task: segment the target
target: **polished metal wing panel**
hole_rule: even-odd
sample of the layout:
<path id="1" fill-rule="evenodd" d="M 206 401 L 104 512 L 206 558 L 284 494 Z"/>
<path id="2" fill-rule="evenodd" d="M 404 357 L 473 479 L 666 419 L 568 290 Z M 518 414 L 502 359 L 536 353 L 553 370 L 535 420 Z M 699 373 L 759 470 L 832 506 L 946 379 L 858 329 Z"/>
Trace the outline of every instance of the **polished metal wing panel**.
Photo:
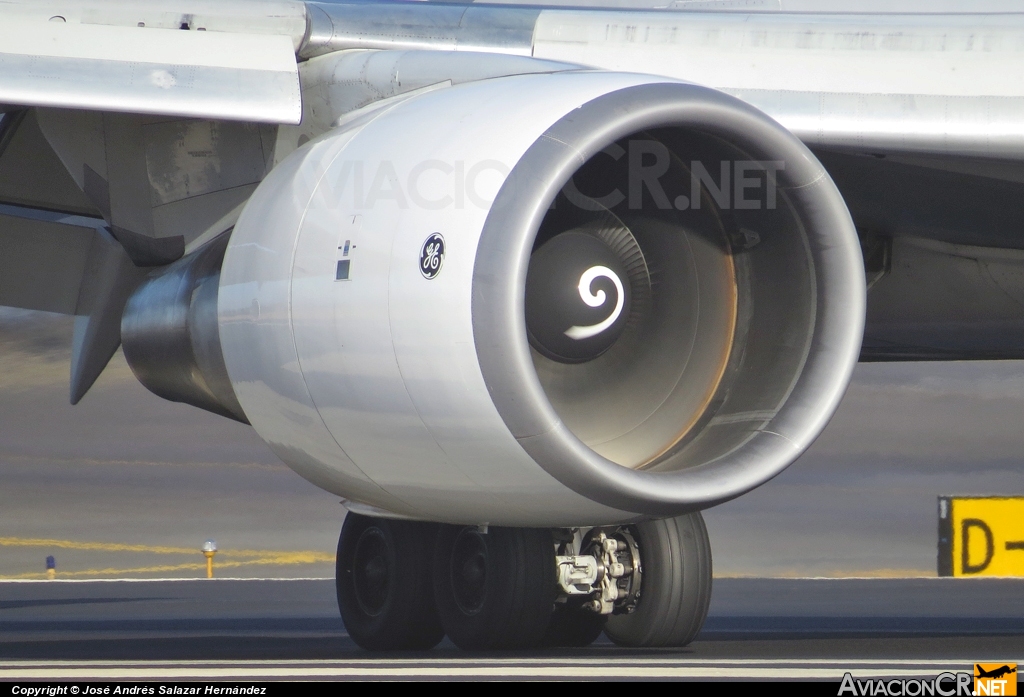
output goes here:
<path id="1" fill-rule="evenodd" d="M 310 32 L 299 53 L 303 58 L 346 49 L 417 49 L 513 53 L 600 69 L 662 75 L 723 90 L 765 111 L 809 145 L 858 151 L 1024 159 L 1024 84 L 1012 76 L 1024 74 L 1024 13 L 952 13 L 904 14 L 608 10 L 421 3 L 397 4 L 309 4 Z"/>
<path id="2" fill-rule="evenodd" d="M 293 42 L 289 36 L 80 24 L 57 21 L 20 20 L 7 17 L 0 24 L 0 104 L 99 110 L 127 113 L 170 115 L 270 123 L 297 123 L 301 116 L 301 98 Z"/>
<path id="3" fill-rule="evenodd" d="M 1 0 L 0 14 L 12 20 L 50 21 L 80 24 L 236 33 L 256 35 L 276 35 L 289 36 L 296 51 L 306 34 L 306 5 L 297 0 L 48 0 Z"/>
<path id="4" fill-rule="evenodd" d="M 762 109 L 810 145 L 874 152 L 907 152 L 1024 159 L 1024 83 L 1011 77 L 1024 71 L 1024 14 L 986 15 L 891 15 L 755 13 L 637 13 L 554 10 L 541 13 L 534 33 L 534 56 L 615 70 L 657 73 L 721 89 Z"/>
<path id="5" fill-rule="evenodd" d="M 531 55 L 534 29 L 541 10 L 533 7 L 498 7 L 468 4 L 386 3 L 376 4 L 368 3 L 339 5 L 322 3 L 307 3 L 310 29 L 300 52 L 301 57 L 308 58 L 339 50 L 358 48 L 391 49 L 421 49 L 492 52 Z"/>

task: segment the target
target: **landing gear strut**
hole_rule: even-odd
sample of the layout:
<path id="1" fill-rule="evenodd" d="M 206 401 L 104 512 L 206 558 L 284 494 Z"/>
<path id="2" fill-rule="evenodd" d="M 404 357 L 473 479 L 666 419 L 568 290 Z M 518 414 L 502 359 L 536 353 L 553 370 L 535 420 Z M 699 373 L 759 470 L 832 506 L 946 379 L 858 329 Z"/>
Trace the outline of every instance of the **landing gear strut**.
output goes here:
<path id="1" fill-rule="evenodd" d="M 463 650 L 588 646 L 604 632 L 617 644 L 634 647 L 683 646 L 695 638 L 706 617 L 711 595 L 712 563 L 707 531 L 700 513 L 630 525 L 594 528 L 587 531 L 439 525 L 369 518 L 349 513 L 339 542 L 337 587 L 340 610 L 350 635 L 359 645 L 370 650 L 427 649 L 437 644 L 445 634 Z"/>
<path id="2" fill-rule="evenodd" d="M 643 574 L 639 549 L 633 530 L 628 525 L 611 528 L 594 528 L 584 537 L 580 546 L 580 554 L 573 554 L 573 542 L 563 544 L 556 559 L 559 575 L 558 579 L 561 590 L 567 597 L 582 596 L 587 597 L 582 607 L 594 613 L 602 615 L 620 614 L 633 612 L 639 597 Z"/>

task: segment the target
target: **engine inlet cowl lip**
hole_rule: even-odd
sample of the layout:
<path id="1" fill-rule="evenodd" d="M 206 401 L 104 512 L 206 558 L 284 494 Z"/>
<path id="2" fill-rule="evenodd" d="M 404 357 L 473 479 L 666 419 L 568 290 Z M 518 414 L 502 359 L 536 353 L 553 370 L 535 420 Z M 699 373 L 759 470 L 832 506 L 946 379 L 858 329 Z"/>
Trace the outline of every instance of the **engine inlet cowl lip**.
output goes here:
<path id="1" fill-rule="evenodd" d="M 729 500 L 767 481 L 795 460 L 823 430 L 844 393 L 859 352 L 866 300 L 862 262 L 856 232 L 843 199 L 818 160 L 796 137 L 754 107 L 716 90 L 683 83 L 654 82 L 611 92 L 586 103 L 551 126 L 520 159 L 500 189 L 484 225 L 474 267 L 473 326 L 479 362 L 492 399 L 508 430 L 535 462 L 566 486 L 599 503 L 645 515 L 674 515 Z M 528 276 L 537 233 L 554 199 L 581 164 L 623 138 L 661 128 L 685 129 L 725 143 L 751 160 L 782 161 L 777 180 L 779 194 L 799 213 L 798 242 L 805 250 L 809 292 L 806 297 L 807 339 L 792 350 L 802 354 L 802 361 L 778 407 L 752 415 L 744 442 L 694 466 L 670 471 L 633 470 L 601 456 L 568 429 L 552 406 L 534 368 L 529 348 L 537 348 L 536 320 L 530 320 Z"/>

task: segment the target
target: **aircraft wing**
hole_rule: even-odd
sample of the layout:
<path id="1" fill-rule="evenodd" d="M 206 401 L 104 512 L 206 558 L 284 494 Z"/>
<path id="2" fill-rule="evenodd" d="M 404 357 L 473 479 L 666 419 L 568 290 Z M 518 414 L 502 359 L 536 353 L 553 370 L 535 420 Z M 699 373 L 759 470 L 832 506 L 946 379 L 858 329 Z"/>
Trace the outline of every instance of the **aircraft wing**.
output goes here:
<path id="1" fill-rule="evenodd" d="M 581 519 L 613 521 L 703 507 L 750 490 L 791 463 L 827 423 L 857 359 L 1024 358 L 1024 82 L 1024 13 L 858 12 L 736 12 L 699 2 L 690 12 L 401 3 L 330 4 L 231 0 L 28 2 L 6 0 L 0 14 L 0 303 L 76 315 L 71 402 L 80 400 L 120 344 L 143 383 L 157 394 L 248 422 L 302 475 L 360 505 L 431 519 L 487 520 L 544 525 Z M 597 255 L 564 288 L 543 285 L 589 254 Z M 472 492 L 451 511 L 439 490 Z M 413 451 L 429 476 L 405 469 Z M 555 296 L 579 308 L 550 310 Z"/>
<path id="2" fill-rule="evenodd" d="M 0 29 L 0 41 L 5 49 L 0 60 L 0 101 L 10 105 L 98 110 L 277 123 L 297 123 L 302 113 L 295 55 L 289 37 L 156 29 L 143 33 L 134 28 L 52 22 L 5 21 Z"/>

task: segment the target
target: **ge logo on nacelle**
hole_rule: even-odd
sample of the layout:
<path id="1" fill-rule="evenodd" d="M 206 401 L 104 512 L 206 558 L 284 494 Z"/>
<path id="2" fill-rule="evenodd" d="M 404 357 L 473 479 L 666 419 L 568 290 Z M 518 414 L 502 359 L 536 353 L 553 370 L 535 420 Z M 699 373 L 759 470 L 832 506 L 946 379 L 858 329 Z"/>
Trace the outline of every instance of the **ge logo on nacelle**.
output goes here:
<path id="1" fill-rule="evenodd" d="M 443 236 L 439 233 L 434 233 L 424 242 L 421 248 L 419 264 L 419 269 L 422 275 L 428 279 L 432 279 L 437 276 L 440 271 L 443 264 L 445 253 L 445 242 Z"/>

